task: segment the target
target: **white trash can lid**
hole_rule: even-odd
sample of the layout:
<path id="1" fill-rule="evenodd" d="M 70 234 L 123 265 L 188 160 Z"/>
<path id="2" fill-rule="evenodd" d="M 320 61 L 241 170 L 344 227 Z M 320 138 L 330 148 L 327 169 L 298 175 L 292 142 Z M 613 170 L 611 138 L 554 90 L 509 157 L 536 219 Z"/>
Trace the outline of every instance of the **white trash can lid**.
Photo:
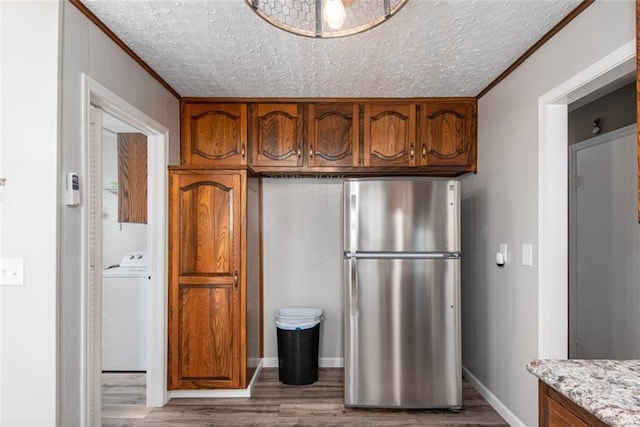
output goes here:
<path id="1" fill-rule="evenodd" d="M 277 309 L 275 316 L 276 322 L 276 326 L 281 329 L 290 330 L 300 330 L 313 328 L 323 320 L 323 310 L 319 308 L 293 307 L 286 308 Z"/>

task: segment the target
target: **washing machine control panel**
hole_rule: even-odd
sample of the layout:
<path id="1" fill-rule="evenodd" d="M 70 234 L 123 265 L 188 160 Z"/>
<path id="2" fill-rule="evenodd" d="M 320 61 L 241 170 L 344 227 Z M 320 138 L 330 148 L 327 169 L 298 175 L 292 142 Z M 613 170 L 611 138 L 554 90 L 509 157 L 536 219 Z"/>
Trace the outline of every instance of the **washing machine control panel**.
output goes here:
<path id="1" fill-rule="evenodd" d="M 120 264 L 120 267 L 147 267 L 146 251 L 133 251 L 135 252 L 130 252 L 124 256 Z"/>

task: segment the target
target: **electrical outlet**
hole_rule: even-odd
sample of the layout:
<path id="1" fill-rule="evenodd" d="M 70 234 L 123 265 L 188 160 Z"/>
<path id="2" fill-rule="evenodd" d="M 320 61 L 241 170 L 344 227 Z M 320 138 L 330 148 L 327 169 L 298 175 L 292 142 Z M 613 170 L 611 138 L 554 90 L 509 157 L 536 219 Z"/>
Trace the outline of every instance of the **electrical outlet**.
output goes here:
<path id="1" fill-rule="evenodd" d="M 24 259 L 20 258 L 5 258 L 0 260 L 0 285 L 10 286 L 23 285 L 23 271 Z"/>
<path id="2" fill-rule="evenodd" d="M 499 246 L 499 251 L 502 255 L 503 257 L 504 263 L 507 263 L 508 259 L 508 247 L 506 243 L 500 243 Z"/>

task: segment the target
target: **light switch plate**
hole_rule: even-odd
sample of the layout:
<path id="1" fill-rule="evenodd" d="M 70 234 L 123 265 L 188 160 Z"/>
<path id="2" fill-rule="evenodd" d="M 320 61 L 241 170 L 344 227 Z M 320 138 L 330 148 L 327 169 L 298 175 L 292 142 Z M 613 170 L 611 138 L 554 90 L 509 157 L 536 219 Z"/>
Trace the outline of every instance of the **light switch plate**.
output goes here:
<path id="1" fill-rule="evenodd" d="M 533 256 L 532 245 L 530 244 L 523 244 L 522 247 L 522 265 L 529 266 L 533 266 Z"/>
<path id="2" fill-rule="evenodd" d="M 4 258 L 0 260 L 0 285 L 7 286 L 18 286 L 23 285 L 23 274 L 24 258 Z"/>

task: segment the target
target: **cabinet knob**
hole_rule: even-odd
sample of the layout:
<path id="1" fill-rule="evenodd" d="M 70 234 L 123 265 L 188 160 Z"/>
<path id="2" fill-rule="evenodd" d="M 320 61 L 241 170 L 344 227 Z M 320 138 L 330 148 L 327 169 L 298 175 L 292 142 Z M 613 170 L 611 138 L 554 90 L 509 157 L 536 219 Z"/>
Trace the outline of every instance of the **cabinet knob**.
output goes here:
<path id="1" fill-rule="evenodd" d="M 245 148 L 245 144 L 243 143 L 241 147 L 241 156 L 244 160 L 246 152 Z"/>
<path id="2" fill-rule="evenodd" d="M 427 152 L 426 148 L 426 144 L 423 144 L 422 147 L 422 157 L 425 158 L 426 158 L 426 154 Z"/>
<path id="3" fill-rule="evenodd" d="M 302 153 L 301 149 L 299 146 L 297 152 L 298 157 L 301 157 Z"/>
<path id="4" fill-rule="evenodd" d="M 313 150 L 312 146 L 310 146 L 309 151 L 309 158 L 312 159 L 313 157 Z"/>
<path id="5" fill-rule="evenodd" d="M 237 290 L 238 286 L 238 271 L 235 271 L 234 274 L 234 286 Z"/>
<path id="6" fill-rule="evenodd" d="M 415 143 L 411 143 L 410 148 L 410 159 L 413 160 L 415 155 L 414 144 Z"/>

